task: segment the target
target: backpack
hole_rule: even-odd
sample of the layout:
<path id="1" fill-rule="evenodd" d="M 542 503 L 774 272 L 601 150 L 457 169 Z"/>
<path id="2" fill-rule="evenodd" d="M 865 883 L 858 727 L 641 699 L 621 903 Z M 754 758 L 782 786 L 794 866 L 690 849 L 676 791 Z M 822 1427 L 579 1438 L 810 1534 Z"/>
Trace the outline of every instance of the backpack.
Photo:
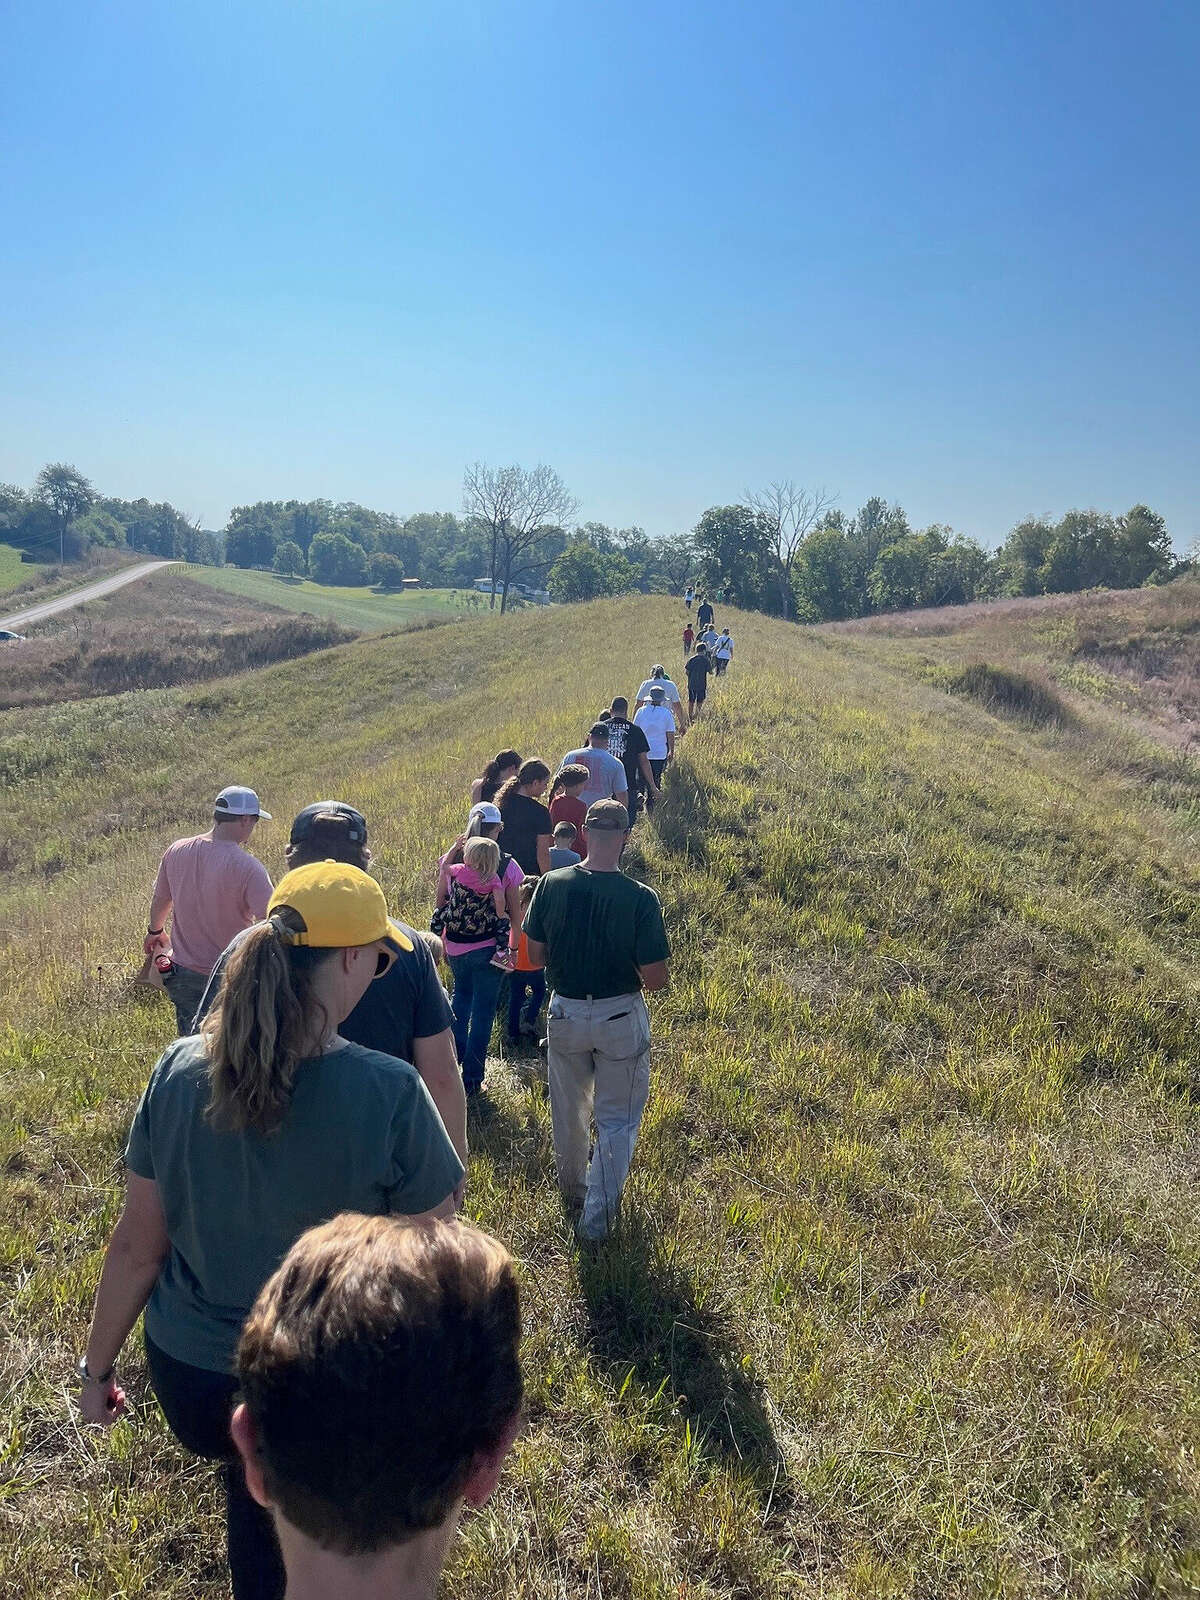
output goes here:
<path id="1" fill-rule="evenodd" d="M 510 920 L 496 913 L 491 891 L 482 894 L 470 889 L 456 877 L 450 877 L 446 903 L 435 910 L 431 918 L 431 931 L 459 943 L 477 943 L 495 938 L 498 943 L 509 934 Z M 502 853 L 498 870 L 501 882 L 512 858 Z"/>

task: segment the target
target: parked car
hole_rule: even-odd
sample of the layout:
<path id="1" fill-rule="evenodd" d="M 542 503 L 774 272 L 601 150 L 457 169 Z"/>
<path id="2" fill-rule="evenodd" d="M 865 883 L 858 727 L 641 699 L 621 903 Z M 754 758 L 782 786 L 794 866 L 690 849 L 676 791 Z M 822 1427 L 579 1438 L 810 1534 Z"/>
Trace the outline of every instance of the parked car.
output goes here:
<path id="1" fill-rule="evenodd" d="M 10 630 L 0 629 L 0 641 L 23 641 L 26 637 Z"/>

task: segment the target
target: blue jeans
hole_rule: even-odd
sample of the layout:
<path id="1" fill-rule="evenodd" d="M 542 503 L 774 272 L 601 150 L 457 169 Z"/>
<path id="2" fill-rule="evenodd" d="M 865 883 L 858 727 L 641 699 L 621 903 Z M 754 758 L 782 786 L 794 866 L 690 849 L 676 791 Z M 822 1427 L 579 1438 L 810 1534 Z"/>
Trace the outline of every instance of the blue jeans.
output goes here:
<path id="1" fill-rule="evenodd" d="M 447 958 L 454 980 L 452 1000 L 453 1033 L 465 1089 L 470 1093 L 483 1084 L 487 1051 L 497 1008 L 503 972 L 490 964 L 497 947 L 493 942 L 484 948 Z"/>
<path id="2" fill-rule="evenodd" d="M 508 1032 L 510 1042 L 519 1039 L 522 1020 L 531 1027 L 536 1025 L 546 990 L 546 981 L 544 968 L 531 971 L 514 970 L 510 973 L 509 982 Z"/>

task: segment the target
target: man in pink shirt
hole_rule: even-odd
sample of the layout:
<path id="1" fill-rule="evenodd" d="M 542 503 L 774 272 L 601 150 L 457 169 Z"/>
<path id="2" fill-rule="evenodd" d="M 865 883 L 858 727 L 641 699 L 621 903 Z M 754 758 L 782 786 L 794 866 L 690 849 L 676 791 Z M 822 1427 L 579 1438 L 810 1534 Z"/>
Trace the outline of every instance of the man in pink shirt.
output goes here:
<path id="1" fill-rule="evenodd" d="M 233 785 L 222 790 L 215 801 L 213 826 L 205 834 L 176 841 L 166 851 L 158 868 L 144 949 L 148 956 L 172 949 L 175 971 L 166 981 L 167 991 L 175 1005 L 179 1035 L 188 1035 L 211 971 L 228 943 L 238 932 L 264 919 L 273 886 L 265 867 L 243 848 L 260 818 L 270 820 L 253 789 Z M 168 913 L 171 917 L 171 934 L 165 930 Z"/>

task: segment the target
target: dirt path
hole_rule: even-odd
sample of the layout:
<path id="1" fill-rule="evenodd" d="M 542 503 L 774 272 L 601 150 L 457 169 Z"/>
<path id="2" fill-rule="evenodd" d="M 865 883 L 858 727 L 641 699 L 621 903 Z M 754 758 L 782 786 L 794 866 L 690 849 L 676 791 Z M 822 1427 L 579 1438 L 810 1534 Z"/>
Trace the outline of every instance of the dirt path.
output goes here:
<path id="1" fill-rule="evenodd" d="M 41 621 L 61 611 L 107 595 L 129 583 L 145 577 L 154 572 L 179 563 L 156 559 L 120 571 L 113 575 L 39 604 L 0 618 L 0 627 L 14 631 Z"/>

